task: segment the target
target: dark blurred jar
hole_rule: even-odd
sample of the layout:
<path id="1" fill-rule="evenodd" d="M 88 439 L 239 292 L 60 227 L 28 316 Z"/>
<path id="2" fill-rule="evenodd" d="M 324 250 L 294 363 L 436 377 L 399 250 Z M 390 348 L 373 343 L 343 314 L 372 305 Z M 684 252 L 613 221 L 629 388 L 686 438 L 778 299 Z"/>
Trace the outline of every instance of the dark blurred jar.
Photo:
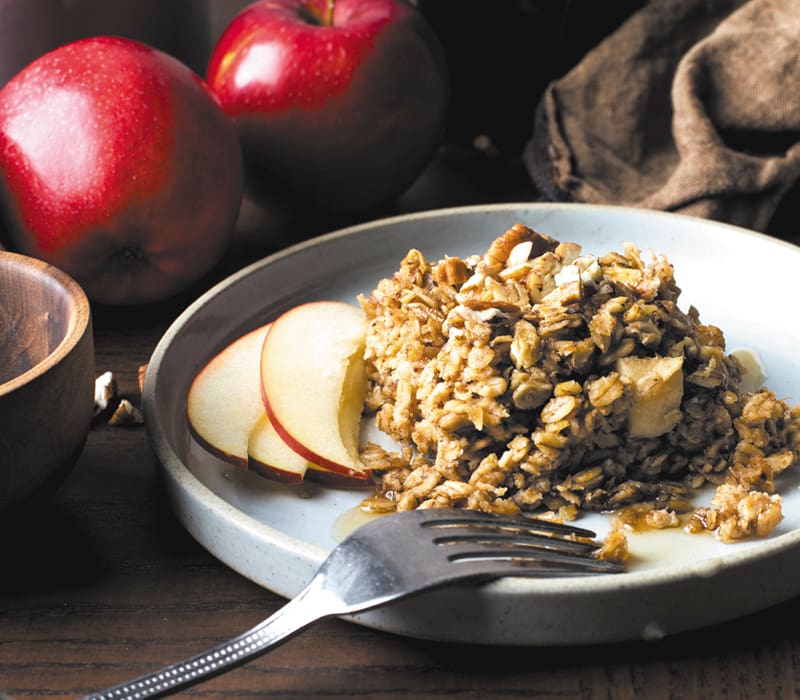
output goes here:
<path id="1" fill-rule="evenodd" d="M 207 0 L 0 0 L 0 85 L 4 85 L 15 74 L 33 60 L 46 52 L 71 41 L 95 35 L 110 34 L 136 39 L 172 54 L 199 73 L 203 73 L 210 48 Z"/>

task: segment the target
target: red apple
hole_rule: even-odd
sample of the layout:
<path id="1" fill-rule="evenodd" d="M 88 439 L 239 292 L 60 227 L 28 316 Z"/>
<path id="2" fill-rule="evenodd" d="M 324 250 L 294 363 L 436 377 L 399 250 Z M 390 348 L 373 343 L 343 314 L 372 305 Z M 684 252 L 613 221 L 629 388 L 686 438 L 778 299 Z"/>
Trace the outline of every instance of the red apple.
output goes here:
<path id="1" fill-rule="evenodd" d="M 224 109 L 235 118 L 251 183 L 261 195 L 286 197 L 306 208 L 339 211 L 367 210 L 387 203 L 404 191 L 427 164 L 442 136 L 449 95 L 449 83 L 441 45 L 423 15 L 408 3 L 396 0 L 264 0 L 247 7 L 233 19 L 215 45 L 206 74 L 207 83 L 216 92 Z"/>
<path id="2" fill-rule="evenodd" d="M 111 37 L 95 37 L 64 45 L 40 57 L 15 76 L 0 92 L 0 190 L 14 248 L 49 262 L 75 277 L 93 301 L 114 304 L 131 304 L 159 300 L 183 290 L 211 269 L 226 248 L 240 205 L 243 186 L 241 151 L 233 124 L 201 79 L 186 66 L 169 55 L 134 41 Z"/>

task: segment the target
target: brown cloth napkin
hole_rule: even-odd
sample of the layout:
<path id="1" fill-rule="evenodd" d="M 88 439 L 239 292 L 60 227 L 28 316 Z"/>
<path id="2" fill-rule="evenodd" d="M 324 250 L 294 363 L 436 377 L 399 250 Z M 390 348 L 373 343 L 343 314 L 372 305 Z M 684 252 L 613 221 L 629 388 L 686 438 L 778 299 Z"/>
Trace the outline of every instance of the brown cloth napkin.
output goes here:
<path id="1" fill-rule="evenodd" d="M 619 204 L 674 211 L 764 230 L 784 195 L 800 177 L 800 0 L 651 0 L 594 48 L 565 76 L 549 84 L 538 104 L 532 138 L 525 147 L 523 161 L 541 195 L 551 200 Z"/>

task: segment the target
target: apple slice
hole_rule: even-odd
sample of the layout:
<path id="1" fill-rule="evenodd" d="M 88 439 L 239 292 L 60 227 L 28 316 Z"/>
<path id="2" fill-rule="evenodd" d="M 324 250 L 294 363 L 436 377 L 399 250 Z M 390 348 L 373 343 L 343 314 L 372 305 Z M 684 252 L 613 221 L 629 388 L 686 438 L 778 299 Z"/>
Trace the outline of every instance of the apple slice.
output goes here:
<path id="1" fill-rule="evenodd" d="M 262 411 L 262 415 L 255 423 L 250 433 L 248 449 L 248 466 L 250 470 L 268 479 L 288 484 L 296 484 L 304 481 L 318 483 L 325 486 L 350 488 L 366 485 L 366 480 L 330 471 L 312 463 L 290 448 L 277 432 L 266 413 Z"/>
<path id="2" fill-rule="evenodd" d="M 186 409 L 190 432 L 205 449 L 216 456 L 241 468 L 248 468 L 248 447 L 251 428 L 265 412 L 258 380 L 258 371 L 262 346 L 269 328 L 267 324 L 245 334 L 223 349 L 207 363 L 194 379 L 188 393 Z"/>
<path id="3" fill-rule="evenodd" d="M 268 417 L 261 402 L 261 415 L 253 425 L 249 435 L 248 446 L 248 468 L 266 478 L 284 483 L 301 483 L 310 465 L 307 460 L 289 447 L 278 434 Z M 251 379 L 261 399 L 256 368 L 252 374 Z"/>
<path id="4" fill-rule="evenodd" d="M 321 301 L 305 303 L 287 311 L 274 321 L 263 345 L 261 360 L 261 387 L 267 414 L 281 438 L 294 450 L 308 461 L 328 470 L 351 477 L 366 479 L 368 472 L 359 458 L 359 433 L 367 382 L 363 356 L 367 321 L 359 308 L 342 302 Z"/>
<path id="5" fill-rule="evenodd" d="M 218 457 L 241 468 L 248 468 L 261 476 L 280 482 L 294 484 L 302 482 L 306 473 L 311 481 L 331 486 L 351 486 L 364 483 L 362 480 L 335 473 L 312 464 L 286 445 L 275 430 L 265 412 L 259 377 L 262 344 L 271 324 L 267 324 L 240 337 L 227 346 L 206 364 L 192 383 L 187 399 L 187 416 L 191 433 L 203 448 Z"/>

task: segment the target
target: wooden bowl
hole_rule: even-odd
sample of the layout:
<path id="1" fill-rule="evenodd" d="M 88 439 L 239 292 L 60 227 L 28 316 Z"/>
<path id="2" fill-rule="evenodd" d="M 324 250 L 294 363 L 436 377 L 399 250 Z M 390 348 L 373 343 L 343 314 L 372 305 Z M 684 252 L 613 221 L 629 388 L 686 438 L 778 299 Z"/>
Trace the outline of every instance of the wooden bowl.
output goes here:
<path id="1" fill-rule="evenodd" d="M 73 467 L 82 450 L 91 424 L 94 400 L 95 361 L 90 305 L 82 289 L 73 279 L 55 267 L 34 258 L 0 250 L 0 509 L 6 509 L 55 488 Z"/>

